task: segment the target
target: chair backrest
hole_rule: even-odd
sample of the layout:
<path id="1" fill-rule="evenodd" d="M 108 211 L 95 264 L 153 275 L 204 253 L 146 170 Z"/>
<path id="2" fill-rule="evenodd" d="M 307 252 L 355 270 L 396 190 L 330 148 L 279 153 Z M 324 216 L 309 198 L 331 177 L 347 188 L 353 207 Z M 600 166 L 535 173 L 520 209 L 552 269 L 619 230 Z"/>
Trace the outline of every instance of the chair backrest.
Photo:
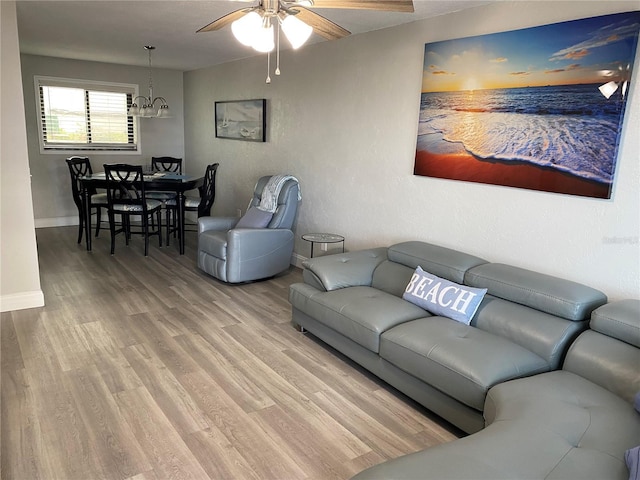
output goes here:
<path id="1" fill-rule="evenodd" d="M 298 206 L 299 186 L 295 180 L 289 179 L 283 185 L 278 197 L 277 207 L 267 228 L 292 229 L 297 211 Z M 259 206 L 261 201 L 262 195 L 264 188 L 271 176 L 264 176 L 259 179 L 255 186 L 253 196 L 249 206 Z"/>
<path id="2" fill-rule="evenodd" d="M 139 165 L 117 164 L 105 164 L 104 168 L 107 185 L 107 196 L 110 208 L 116 205 L 122 210 L 134 210 L 146 212 L 146 200 L 145 187 L 143 179 L 143 167 Z"/>
<path id="3" fill-rule="evenodd" d="M 198 206 L 198 218 L 211 215 L 209 214 L 215 199 L 215 181 L 217 170 L 219 166 L 219 163 L 215 163 L 207 166 L 202 187 L 200 189 L 200 194 L 201 198 L 200 203 Z"/>
<path id="4" fill-rule="evenodd" d="M 67 164 L 70 172 L 73 199 L 78 209 L 82 209 L 81 186 L 79 178 L 93 173 L 89 158 L 87 157 L 72 156 L 66 159 Z"/>
<path id="5" fill-rule="evenodd" d="M 162 157 L 152 157 L 151 161 L 151 165 L 152 171 L 163 172 L 168 172 L 182 174 L 182 159 L 180 158 L 168 157 L 164 156 Z"/>

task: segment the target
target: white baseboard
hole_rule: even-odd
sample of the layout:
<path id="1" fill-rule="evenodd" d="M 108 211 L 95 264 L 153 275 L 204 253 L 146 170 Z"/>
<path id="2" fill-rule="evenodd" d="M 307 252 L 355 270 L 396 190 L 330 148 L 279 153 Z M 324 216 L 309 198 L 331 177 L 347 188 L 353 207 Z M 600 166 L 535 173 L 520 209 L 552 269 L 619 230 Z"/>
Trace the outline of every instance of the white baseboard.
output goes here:
<path id="1" fill-rule="evenodd" d="M 292 258 L 292 262 L 291 262 L 295 267 L 302 268 L 302 262 L 308 259 L 307 258 L 296 253 L 293 253 Z"/>
<path id="2" fill-rule="evenodd" d="M 5 312 L 40 307 L 44 306 L 44 296 L 43 291 L 39 290 L 37 291 L 24 292 L 7 295 L 0 296 L 0 312 Z"/>
<path id="3" fill-rule="evenodd" d="M 35 219 L 35 228 L 45 228 L 65 226 L 79 225 L 79 220 L 78 216 L 73 216 L 71 217 L 61 217 L 47 218 Z"/>

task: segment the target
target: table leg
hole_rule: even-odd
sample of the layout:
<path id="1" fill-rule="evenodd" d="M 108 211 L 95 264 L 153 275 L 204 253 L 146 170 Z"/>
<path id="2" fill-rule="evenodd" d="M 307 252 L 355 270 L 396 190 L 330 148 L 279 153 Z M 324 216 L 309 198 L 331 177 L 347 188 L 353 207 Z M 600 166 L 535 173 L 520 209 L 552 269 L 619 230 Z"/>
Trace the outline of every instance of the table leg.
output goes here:
<path id="1" fill-rule="evenodd" d="M 87 187 L 82 187 L 82 207 L 85 220 L 85 229 L 86 247 L 87 251 L 91 251 L 92 249 L 91 220 L 91 212 L 89 194 Z"/>
<path id="2" fill-rule="evenodd" d="M 179 191 L 177 197 L 177 206 L 178 226 L 179 246 L 180 254 L 183 255 L 185 251 L 185 232 L 184 228 L 185 224 L 184 219 L 185 214 L 184 207 L 184 203 L 185 199 L 184 192 Z"/>

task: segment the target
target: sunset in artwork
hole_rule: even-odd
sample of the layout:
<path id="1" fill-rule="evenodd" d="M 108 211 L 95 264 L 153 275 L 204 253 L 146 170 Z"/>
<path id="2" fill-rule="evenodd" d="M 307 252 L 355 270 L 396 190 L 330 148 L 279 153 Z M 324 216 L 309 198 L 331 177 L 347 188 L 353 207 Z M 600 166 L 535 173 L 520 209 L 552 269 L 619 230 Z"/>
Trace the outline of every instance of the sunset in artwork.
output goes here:
<path id="1" fill-rule="evenodd" d="M 604 198 L 610 197 L 615 170 L 617 150 L 640 27 L 640 12 L 629 12 L 481 36 L 442 41 L 425 45 L 419 126 L 414 174 Z"/>

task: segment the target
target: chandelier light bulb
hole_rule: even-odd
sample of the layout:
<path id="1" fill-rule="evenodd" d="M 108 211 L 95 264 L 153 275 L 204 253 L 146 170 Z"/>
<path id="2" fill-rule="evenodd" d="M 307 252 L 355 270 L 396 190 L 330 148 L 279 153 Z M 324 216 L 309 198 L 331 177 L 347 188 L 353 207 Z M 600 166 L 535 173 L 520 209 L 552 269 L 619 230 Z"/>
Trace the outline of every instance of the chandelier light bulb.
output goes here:
<path id="1" fill-rule="evenodd" d="M 312 27 L 297 18 L 293 15 L 288 15 L 282 22 L 282 28 L 293 49 L 297 49 L 307 41 L 313 31 Z"/>
<path id="2" fill-rule="evenodd" d="M 171 115 L 171 113 L 168 105 L 164 104 L 166 105 L 161 105 L 157 113 L 157 117 L 162 118 L 169 118 Z"/>

